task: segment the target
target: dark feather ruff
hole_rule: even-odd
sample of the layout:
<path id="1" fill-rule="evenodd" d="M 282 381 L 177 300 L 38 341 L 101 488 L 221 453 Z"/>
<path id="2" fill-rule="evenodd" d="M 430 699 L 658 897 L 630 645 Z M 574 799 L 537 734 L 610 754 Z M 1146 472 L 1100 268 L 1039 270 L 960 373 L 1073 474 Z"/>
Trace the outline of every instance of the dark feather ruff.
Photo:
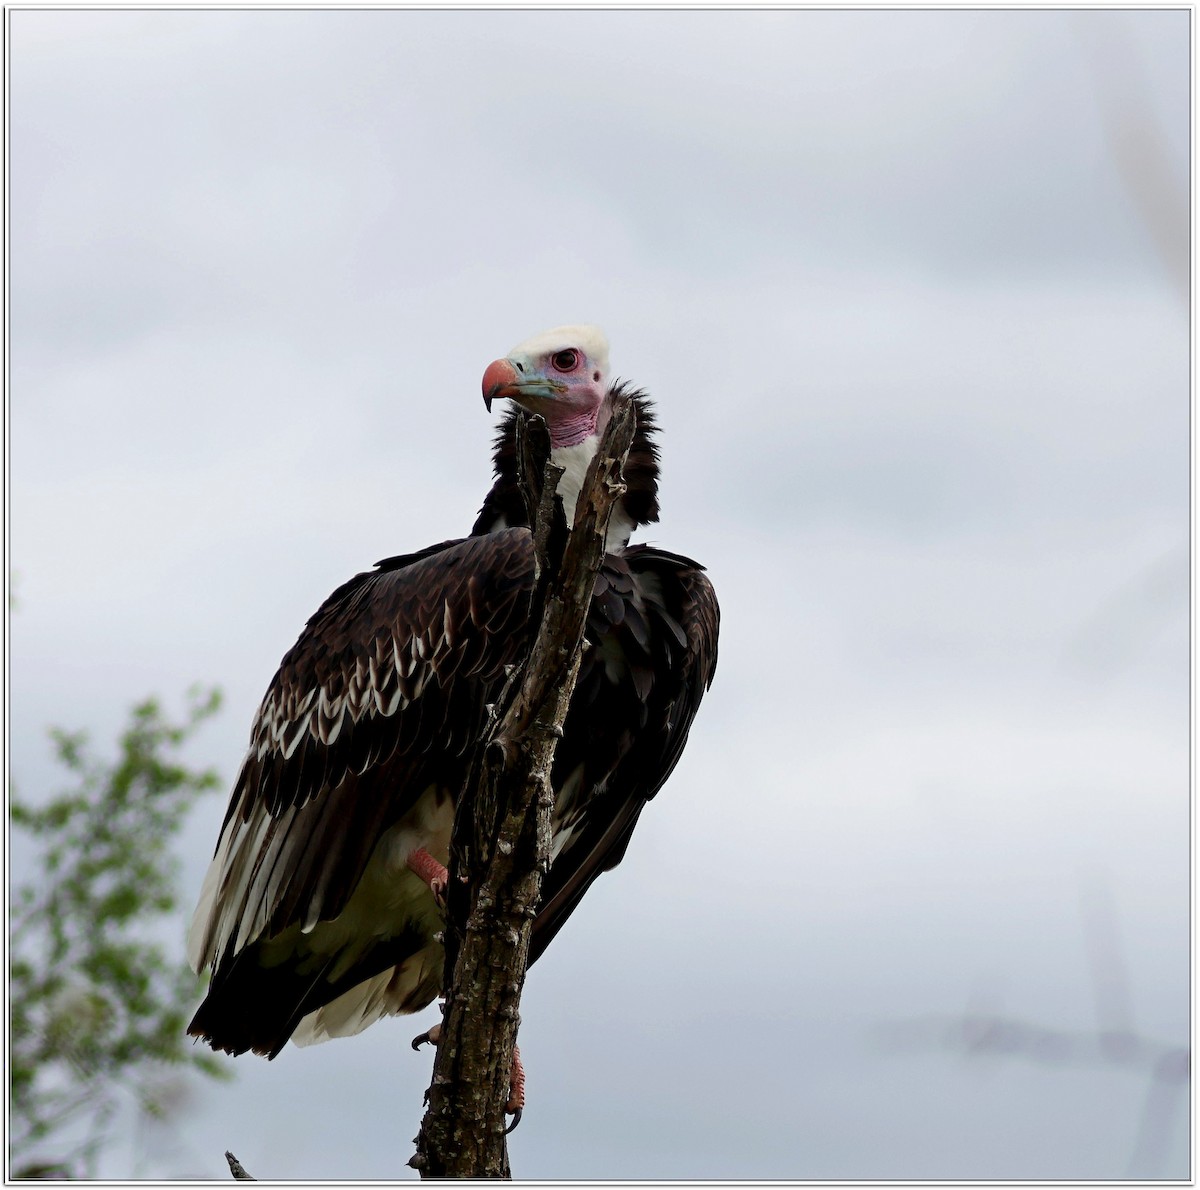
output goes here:
<path id="1" fill-rule="evenodd" d="M 621 502 L 625 512 L 635 527 L 659 521 L 658 484 L 660 467 L 658 446 L 655 440 L 659 429 L 651 400 L 642 390 L 632 389 L 627 382 L 617 381 L 609 388 L 606 403 L 621 395 L 628 395 L 635 406 L 635 433 L 624 469 L 624 478 L 627 488 Z M 528 517 L 518 484 L 516 452 L 516 420 L 527 415 L 515 406 L 509 408 L 499 423 L 493 449 L 494 483 L 485 500 L 472 529 L 472 535 L 486 534 L 499 527 L 528 526 Z"/>

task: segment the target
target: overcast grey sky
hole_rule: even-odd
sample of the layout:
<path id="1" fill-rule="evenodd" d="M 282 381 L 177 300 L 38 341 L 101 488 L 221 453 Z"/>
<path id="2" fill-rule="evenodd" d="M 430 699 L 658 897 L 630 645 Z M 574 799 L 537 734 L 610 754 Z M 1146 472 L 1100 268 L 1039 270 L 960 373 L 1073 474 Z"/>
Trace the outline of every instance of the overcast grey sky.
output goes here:
<path id="1" fill-rule="evenodd" d="M 232 778 L 265 684 L 308 616 L 333 587 L 377 559 L 466 532 L 489 482 L 492 424 L 478 395 L 485 364 L 544 326 L 593 320 L 609 331 L 614 369 L 650 389 L 663 422 L 663 520 L 647 538 L 706 562 L 723 604 L 721 664 L 681 765 L 641 822 L 624 865 L 600 881 L 528 979 L 521 1032 L 531 1102 L 510 1150 L 517 1175 L 538 1178 L 1079 1178 L 1188 1174 L 1186 1110 L 1163 1113 L 1161 1145 L 1140 1129 L 1150 1080 L 1141 1069 L 974 1054 L 917 1042 L 897 1023 L 987 1009 L 1055 1030 L 1097 1027 L 1085 905 L 1111 898 L 1137 1029 L 1167 1045 L 1188 1043 L 1188 319 L 1180 285 L 1187 228 L 1189 20 L 1188 11 L 158 11 L 11 12 L 11 561 L 20 607 L 12 622 L 11 770 L 31 797 L 53 782 L 43 730 L 54 723 L 111 736 L 133 701 L 155 691 L 177 706 L 193 681 L 220 683 L 228 704 L 193 752 Z M 430 1015 L 384 1022 L 357 1038 L 237 1063 L 237 1082 L 203 1089 L 178 1128 L 113 1152 L 106 1175 L 221 1176 L 228 1147 L 260 1178 L 404 1177 L 431 1062 L 407 1047 Z M 197 892 L 225 806 L 214 796 L 185 834 L 188 901 Z"/>

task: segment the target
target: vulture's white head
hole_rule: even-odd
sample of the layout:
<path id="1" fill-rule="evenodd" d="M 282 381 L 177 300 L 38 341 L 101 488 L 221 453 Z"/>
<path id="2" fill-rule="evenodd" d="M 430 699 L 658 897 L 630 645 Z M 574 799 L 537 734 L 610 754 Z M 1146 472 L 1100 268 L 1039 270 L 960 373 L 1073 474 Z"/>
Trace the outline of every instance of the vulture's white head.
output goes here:
<path id="1" fill-rule="evenodd" d="M 598 418 L 609 383 L 609 345 L 601 328 L 589 325 L 572 325 L 554 328 L 531 337 L 514 347 L 505 358 L 490 363 L 483 376 L 483 396 L 489 411 L 493 400 L 506 397 L 530 412 L 546 419 L 553 448 L 575 446 L 597 435 Z"/>

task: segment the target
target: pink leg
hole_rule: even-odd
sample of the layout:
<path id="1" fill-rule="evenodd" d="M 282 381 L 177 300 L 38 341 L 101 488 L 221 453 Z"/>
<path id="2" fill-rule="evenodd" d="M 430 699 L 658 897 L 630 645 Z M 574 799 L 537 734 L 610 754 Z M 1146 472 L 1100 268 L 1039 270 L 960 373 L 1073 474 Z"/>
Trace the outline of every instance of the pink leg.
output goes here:
<path id="1" fill-rule="evenodd" d="M 420 877 L 429 887 L 439 907 L 445 909 L 445 899 L 448 882 L 448 873 L 446 868 L 430 855 L 424 847 L 418 847 L 409 854 L 406 862 L 408 867 Z"/>

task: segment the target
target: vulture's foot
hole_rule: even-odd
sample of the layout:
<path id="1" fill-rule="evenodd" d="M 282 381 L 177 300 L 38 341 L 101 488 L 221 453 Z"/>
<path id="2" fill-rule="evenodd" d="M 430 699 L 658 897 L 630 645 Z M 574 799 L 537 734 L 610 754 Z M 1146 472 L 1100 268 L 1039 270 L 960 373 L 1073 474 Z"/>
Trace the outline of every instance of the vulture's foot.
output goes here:
<path id="1" fill-rule="evenodd" d="M 518 1047 L 514 1045 L 512 1066 L 510 1074 L 510 1092 L 508 1101 L 505 1108 L 505 1113 L 514 1116 L 510 1125 L 505 1129 L 505 1133 L 511 1133 L 518 1125 L 522 1117 L 525 1100 L 525 1074 Z"/>
<path id="2" fill-rule="evenodd" d="M 409 854 L 406 862 L 408 867 L 422 879 L 429 887 L 439 908 L 444 911 L 446 907 L 446 894 L 448 883 L 448 870 L 427 852 L 424 847 L 418 847 Z"/>
<path id="3" fill-rule="evenodd" d="M 525 1073 L 518 1046 L 514 1046 L 512 1066 L 510 1074 L 509 1097 L 505 1106 L 505 1114 L 514 1117 L 504 1132 L 510 1133 L 516 1128 L 522 1118 L 525 1101 Z M 417 1051 L 425 1044 L 440 1044 L 442 1029 L 441 1023 L 436 1023 L 426 1032 L 413 1039 L 412 1048 Z"/>
<path id="4" fill-rule="evenodd" d="M 426 1032 L 414 1038 L 411 1044 L 413 1049 L 417 1051 L 425 1044 L 432 1044 L 436 1046 L 440 1041 L 442 1026 L 440 1022 L 434 1025 Z"/>

